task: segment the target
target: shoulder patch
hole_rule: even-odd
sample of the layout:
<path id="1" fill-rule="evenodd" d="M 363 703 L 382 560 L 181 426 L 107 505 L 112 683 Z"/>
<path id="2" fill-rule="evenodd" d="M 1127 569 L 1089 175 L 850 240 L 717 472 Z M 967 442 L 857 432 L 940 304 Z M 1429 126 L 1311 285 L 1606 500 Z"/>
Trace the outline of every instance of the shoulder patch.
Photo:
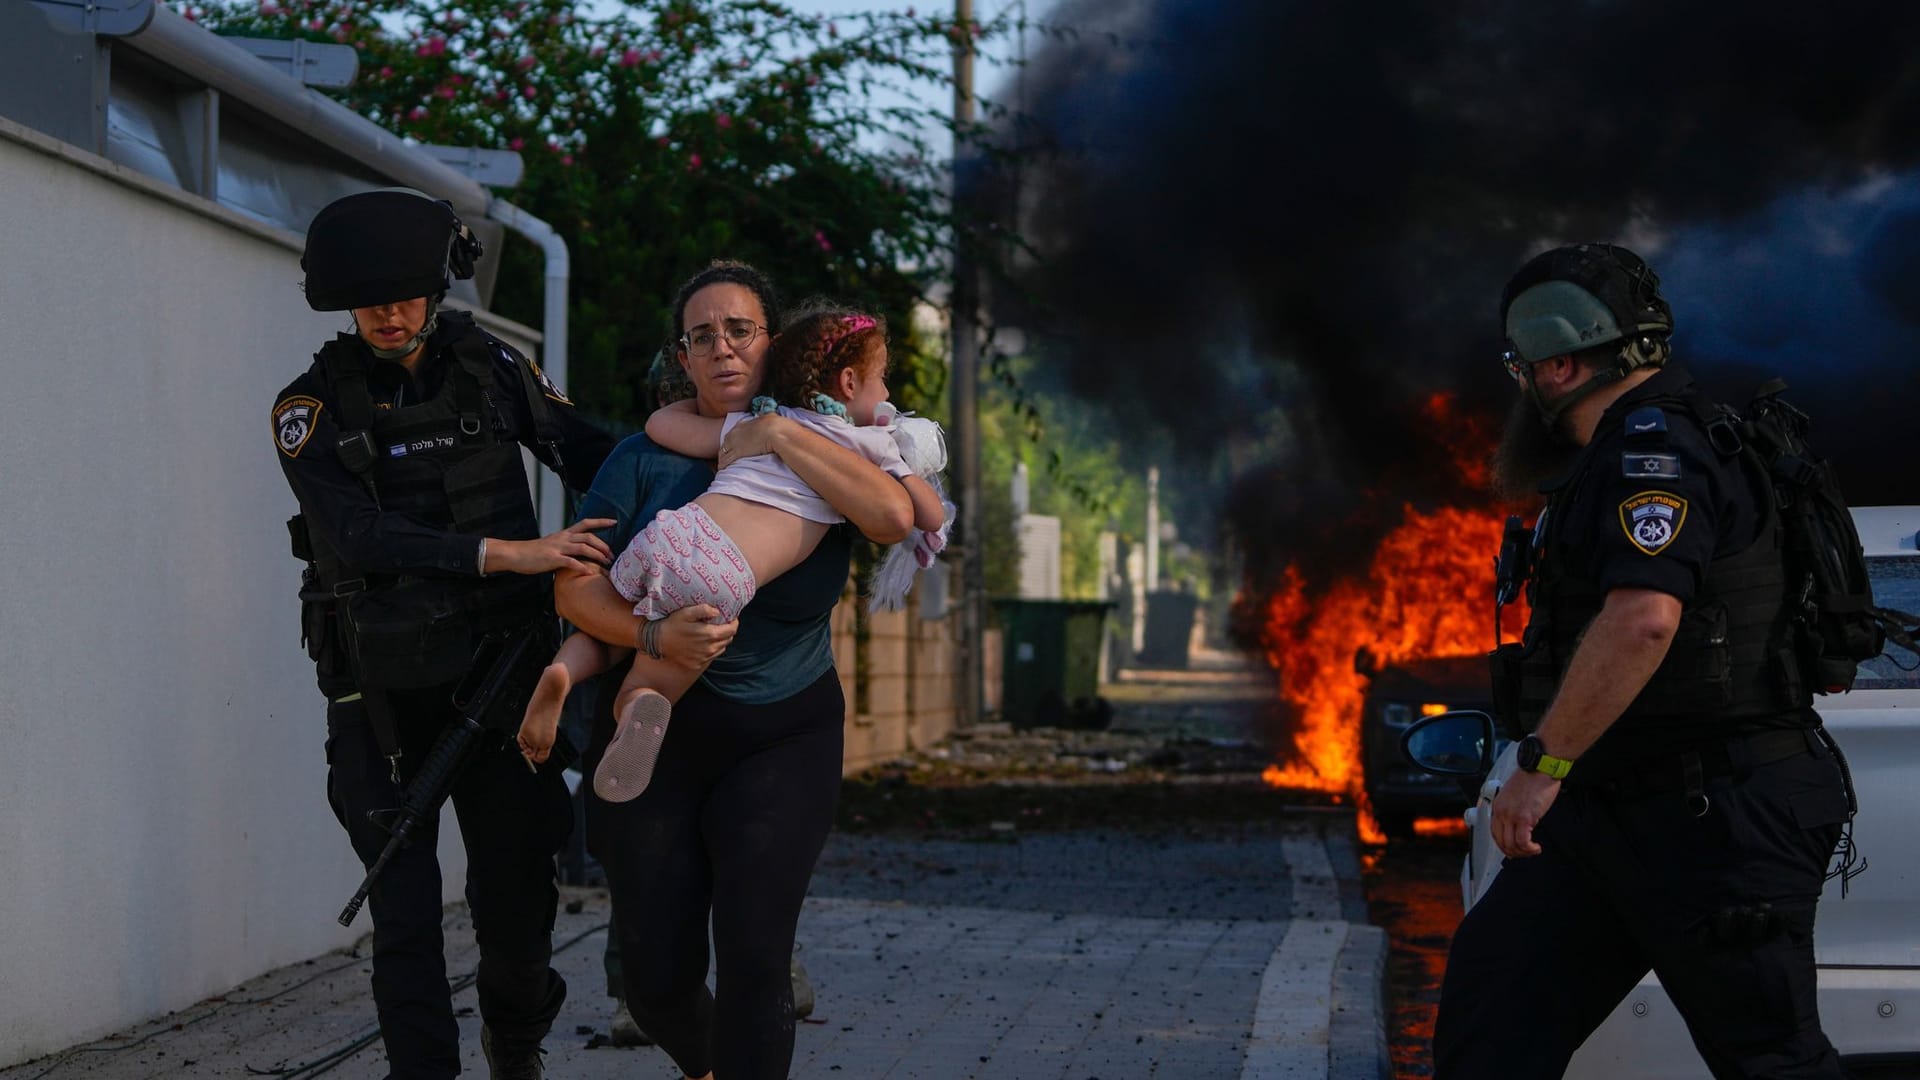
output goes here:
<path id="1" fill-rule="evenodd" d="M 1683 478 L 1679 457 L 1673 454 L 1641 453 L 1629 453 L 1622 454 L 1622 475 L 1629 479 L 1658 479 L 1675 480 Z"/>
<path id="2" fill-rule="evenodd" d="M 283 399 L 274 406 L 272 417 L 276 444 L 282 453 L 291 458 L 296 458 L 312 434 L 322 403 L 316 398 L 304 395 L 294 395 Z"/>
<path id="3" fill-rule="evenodd" d="M 1668 431 L 1665 412 L 1657 406 L 1648 406 L 1631 411 L 1625 419 L 1625 433 L 1629 438 L 1656 435 L 1663 435 Z"/>
<path id="4" fill-rule="evenodd" d="M 529 366 L 537 383 L 546 397 L 559 403 L 569 405 L 573 404 L 551 381 L 544 373 L 540 366 L 532 358 L 527 358 L 526 362 Z"/>
<path id="5" fill-rule="evenodd" d="M 1649 491 L 1634 495 L 1620 504 L 1620 518 L 1626 537 L 1636 548 L 1649 555 L 1657 555 L 1676 539 L 1686 519 L 1688 500 L 1664 491 Z"/>

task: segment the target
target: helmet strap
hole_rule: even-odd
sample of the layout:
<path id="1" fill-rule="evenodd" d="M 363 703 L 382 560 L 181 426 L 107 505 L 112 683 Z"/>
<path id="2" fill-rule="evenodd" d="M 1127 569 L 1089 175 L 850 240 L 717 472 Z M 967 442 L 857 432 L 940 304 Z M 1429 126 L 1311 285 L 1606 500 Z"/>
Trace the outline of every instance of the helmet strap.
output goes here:
<path id="1" fill-rule="evenodd" d="M 1534 376 L 1535 365 L 1527 365 L 1526 387 L 1529 396 L 1549 430 L 1556 429 L 1559 420 L 1571 408 L 1600 390 L 1626 377 L 1635 366 L 1624 362 L 1619 365 L 1596 372 L 1591 379 L 1570 391 L 1558 401 L 1550 405 L 1543 399 Z"/>
<path id="2" fill-rule="evenodd" d="M 420 330 L 406 342 L 392 348 L 383 349 L 367 343 L 369 349 L 377 359 L 385 361 L 398 361 L 411 354 L 423 344 L 437 328 L 440 297 L 428 297 L 426 317 Z"/>

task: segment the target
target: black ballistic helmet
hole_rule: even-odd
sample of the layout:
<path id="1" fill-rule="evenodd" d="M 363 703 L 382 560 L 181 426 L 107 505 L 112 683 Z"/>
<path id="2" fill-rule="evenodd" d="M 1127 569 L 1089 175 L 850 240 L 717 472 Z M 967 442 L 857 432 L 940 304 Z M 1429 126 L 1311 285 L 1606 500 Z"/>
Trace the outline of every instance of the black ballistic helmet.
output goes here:
<path id="1" fill-rule="evenodd" d="M 470 278 L 483 247 L 447 203 L 410 189 L 381 189 L 344 197 L 323 208 L 310 224 L 301 261 L 307 303 L 315 311 L 337 311 L 444 294 L 454 280 Z"/>

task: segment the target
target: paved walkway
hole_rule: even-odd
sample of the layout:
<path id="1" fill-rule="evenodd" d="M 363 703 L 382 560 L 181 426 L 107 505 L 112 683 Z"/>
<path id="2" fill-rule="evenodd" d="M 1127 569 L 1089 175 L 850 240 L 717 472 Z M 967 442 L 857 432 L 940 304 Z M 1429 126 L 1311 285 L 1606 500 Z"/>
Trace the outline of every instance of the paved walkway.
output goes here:
<path id="1" fill-rule="evenodd" d="M 1189 840 L 1078 832 L 1025 834 L 1001 843 L 837 835 L 831 843 L 801 923 L 802 955 L 819 993 L 818 1011 L 798 1030 L 794 1078 L 1130 1080 L 1134 1078 L 1380 1080 L 1387 1075 L 1379 1000 L 1385 936 L 1364 922 L 1348 819 L 1335 813 L 1295 812 L 1239 837 Z M 335 953 L 261 977 L 211 1001 L 95 1044 L 0 1072 L 0 1080 L 191 1077 L 383 1078 L 362 953 Z M 613 1049 L 602 1044 L 608 1010 L 600 967 L 608 902 L 599 890 L 571 890 L 556 933 L 557 962 L 573 990 L 548 1042 L 549 1077 L 672 1078 L 678 1073 L 658 1049 Z M 469 1075 L 483 1076 L 473 991 L 462 977 L 456 996 Z M 450 973 L 470 974 L 475 956 L 464 909 L 455 906 L 448 918 Z"/>

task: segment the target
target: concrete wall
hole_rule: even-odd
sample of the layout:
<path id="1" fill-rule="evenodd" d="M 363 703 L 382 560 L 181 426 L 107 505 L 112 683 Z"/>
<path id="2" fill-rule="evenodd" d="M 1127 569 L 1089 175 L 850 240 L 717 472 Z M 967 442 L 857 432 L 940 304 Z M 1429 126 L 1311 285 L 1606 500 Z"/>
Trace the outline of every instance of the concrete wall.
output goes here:
<path id="1" fill-rule="evenodd" d="M 850 590 L 833 615 L 833 640 L 836 664 L 847 703 L 843 772 L 851 773 L 913 749 L 924 749 L 950 736 L 956 724 L 957 619 L 950 615 L 933 620 L 920 617 L 919 590 L 909 594 L 907 610 L 870 615 L 865 648 L 857 641 L 855 603 Z M 864 669 L 867 686 L 865 709 L 861 708 L 856 689 Z"/>
<path id="2" fill-rule="evenodd" d="M 369 928 L 366 915 L 349 931 L 334 919 L 361 872 L 324 798 L 324 705 L 297 637 L 298 564 L 289 556 L 283 522 L 296 508 L 277 464 L 267 416 L 274 396 L 345 319 L 308 312 L 299 293 L 298 236 L 271 230 L 0 119 L 0 331 L 7 382 L 0 431 L 0 745 L 0 1065 L 32 1058 L 186 1005 L 265 971 L 343 945 Z M 450 899 L 458 894 L 462 862 L 443 836 Z"/>

